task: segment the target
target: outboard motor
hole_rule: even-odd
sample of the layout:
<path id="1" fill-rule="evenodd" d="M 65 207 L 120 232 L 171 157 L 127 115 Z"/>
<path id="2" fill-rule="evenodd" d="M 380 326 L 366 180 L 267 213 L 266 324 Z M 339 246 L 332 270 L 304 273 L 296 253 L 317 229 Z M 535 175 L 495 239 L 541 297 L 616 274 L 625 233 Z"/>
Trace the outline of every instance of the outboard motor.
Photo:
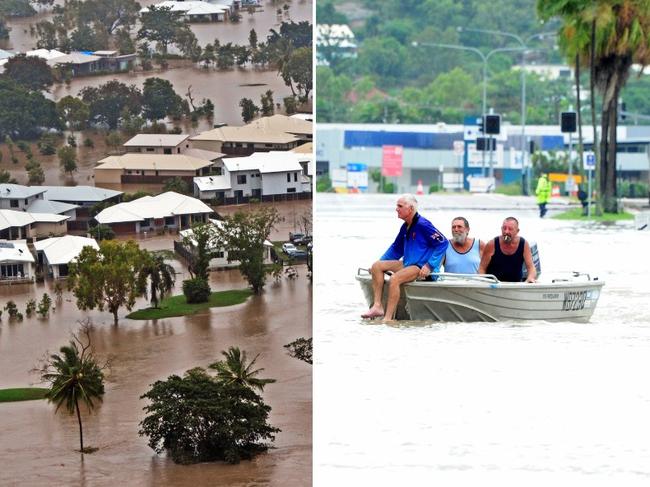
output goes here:
<path id="1" fill-rule="evenodd" d="M 541 266 L 537 243 L 529 241 L 529 245 L 531 249 L 532 259 L 537 272 L 537 278 L 539 279 L 541 272 Z M 522 266 L 522 281 L 525 281 L 528 273 L 525 263 Z"/>

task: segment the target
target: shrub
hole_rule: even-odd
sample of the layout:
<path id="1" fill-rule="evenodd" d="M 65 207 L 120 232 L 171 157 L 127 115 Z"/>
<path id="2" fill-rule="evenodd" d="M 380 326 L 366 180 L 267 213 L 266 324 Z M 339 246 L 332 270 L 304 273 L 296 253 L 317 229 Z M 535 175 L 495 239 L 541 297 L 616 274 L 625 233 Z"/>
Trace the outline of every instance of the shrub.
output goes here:
<path id="1" fill-rule="evenodd" d="M 207 302 L 211 293 L 210 287 L 207 280 L 199 278 L 194 278 L 183 281 L 183 294 L 185 295 L 187 303 L 200 303 Z"/>
<path id="2" fill-rule="evenodd" d="M 48 294 L 44 293 L 42 298 L 38 305 L 37 312 L 41 317 L 44 317 L 48 315 L 51 307 L 52 301 Z"/>
<path id="3" fill-rule="evenodd" d="M 94 148 L 94 143 L 92 139 L 88 138 L 84 139 L 83 145 L 88 148 Z"/>
<path id="4" fill-rule="evenodd" d="M 27 317 L 31 317 L 34 313 L 36 310 L 36 301 L 33 299 L 29 299 L 26 303 L 26 308 L 25 313 Z"/>
<path id="5" fill-rule="evenodd" d="M 18 314 L 18 310 L 17 306 L 13 300 L 9 300 L 6 304 L 4 308 L 8 313 L 10 318 L 11 319 L 16 318 L 17 314 Z"/>

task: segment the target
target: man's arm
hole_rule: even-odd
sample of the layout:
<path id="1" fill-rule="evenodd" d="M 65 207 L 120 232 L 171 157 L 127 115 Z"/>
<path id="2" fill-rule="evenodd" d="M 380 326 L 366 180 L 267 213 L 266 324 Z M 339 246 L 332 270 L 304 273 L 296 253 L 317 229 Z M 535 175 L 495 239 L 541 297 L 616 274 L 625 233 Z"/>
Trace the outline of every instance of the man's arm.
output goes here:
<path id="1" fill-rule="evenodd" d="M 481 258 L 483 254 L 486 246 L 486 243 L 479 239 L 479 255 Z"/>
<path id="2" fill-rule="evenodd" d="M 527 275 L 526 282 L 531 283 L 536 282 L 537 272 L 533 262 L 532 253 L 528 241 L 525 241 L 524 252 L 523 254 L 524 258 L 524 262 L 526 266 L 527 270 Z"/>
<path id="3" fill-rule="evenodd" d="M 478 274 L 484 274 L 487 272 L 487 268 L 490 262 L 495 250 L 494 244 L 494 240 L 490 240 L 485 244 L 478 270 Z"/>
<path id="4" fill-rule="evenodd" d="M 379 260 L 399 260 L 404 254 L 404 226 L 402 226 L 396 238 L 387 251 L 383 254 Z"/>

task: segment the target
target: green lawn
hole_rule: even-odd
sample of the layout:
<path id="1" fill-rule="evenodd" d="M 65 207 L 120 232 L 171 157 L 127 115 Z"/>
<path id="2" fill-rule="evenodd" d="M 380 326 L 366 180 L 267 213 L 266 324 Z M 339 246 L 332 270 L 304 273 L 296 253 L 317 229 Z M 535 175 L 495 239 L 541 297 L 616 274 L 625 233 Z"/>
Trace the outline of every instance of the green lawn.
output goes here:
<path id="1" fill-rule="evenodd" d="M 8 402 L 32 400 L 44 399 L 48 389 L 44 388 L 15 388 L 11 389 L 0 389 L 0 402 Z"/>
<path id="2" fill-rule="evenodd" d="M 252 291 L 248 289 L 235 290 L 216 292 L 212 293 L 208 302 L 196 304 L 188 304 L 184 295 L 179 295 L 166 298 L 160 303 L 160 308 L 149 308 L 138 310 L 126 316 L 128 318 L 137 320 L 154 319 L 189 315 L 213 307 L 231 306 L 245 302 L 248 297 L 252 295 Z"/>
<path id="3" fill-rule="evenodd" d="M 596 222 L 613 222 L 621 220 L 630 220 L 634 219 L 634 215 L 630 213 L 626 212 L 615 214 L 604 213 L 600 216 L 596 216 L 592 211 L 591 217 L 583 216 L 581 207 L 577 208 L 572 208 L 562 213 L 553 216 L 554 219 L 567 220 L 598 221 Z"/>

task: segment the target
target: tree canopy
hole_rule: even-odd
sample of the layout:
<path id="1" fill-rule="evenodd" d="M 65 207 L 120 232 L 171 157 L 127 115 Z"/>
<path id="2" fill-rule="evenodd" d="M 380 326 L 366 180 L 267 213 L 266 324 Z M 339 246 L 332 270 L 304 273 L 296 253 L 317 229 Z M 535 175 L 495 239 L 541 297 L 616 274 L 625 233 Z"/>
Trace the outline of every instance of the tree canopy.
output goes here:
<path id="1" fill-rule="evenodd" d="M 0 136 L 3 140 L 7 136 L 17 139 L 28 139 L 37 137 L 43 129 L 59 129 L 63 127 L 56 110 L 54 102 L 45 98 L 42 93 L 31 91 L 9 79 L 0 79 Z"/>

